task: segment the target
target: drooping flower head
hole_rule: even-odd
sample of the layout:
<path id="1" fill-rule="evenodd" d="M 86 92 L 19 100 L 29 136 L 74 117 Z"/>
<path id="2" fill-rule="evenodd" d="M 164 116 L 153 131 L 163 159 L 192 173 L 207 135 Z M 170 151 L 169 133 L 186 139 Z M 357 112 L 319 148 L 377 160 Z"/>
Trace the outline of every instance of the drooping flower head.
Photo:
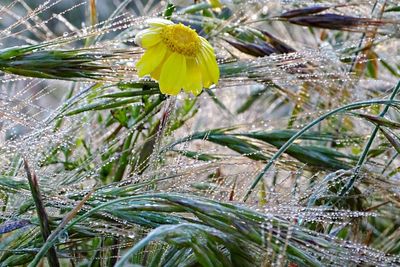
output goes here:
<path id="1" fill-rule="evenodd" d="M 163 94 L 176 95 L 183 89 L 187 92 L 191 92 L 195 95 L 199 94 L 203 88 L 208 88 L 212 85 L 218 83 L 219 75 L 219 69 L 216 60 L 214 50 L 207 40 L 196 33 L 196 31 L 182 24 L 175 24 L 169 20 L 161 19 L 152 19 L 147 21 L 151 28 L 142 31 L 137 34 L 135 38 L 135 43 L 146 50 L 143 56 L 136 64 L 137 71 L 140 77 L 148 75 L 159 82 L 160 89 Z"/>

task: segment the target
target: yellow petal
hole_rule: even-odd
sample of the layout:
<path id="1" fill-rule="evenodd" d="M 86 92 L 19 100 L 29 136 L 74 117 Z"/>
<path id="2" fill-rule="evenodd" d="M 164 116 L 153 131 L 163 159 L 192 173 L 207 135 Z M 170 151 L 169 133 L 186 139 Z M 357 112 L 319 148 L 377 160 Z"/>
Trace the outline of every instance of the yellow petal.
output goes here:
<path id="1" fill-rule="evenodd" d="M 212 46 L 210 44 L 204 37 L 200 36 L 199 37 L 201 41 L 201 45 L 206 48 L 213 54 L 214 54 L 214 50 Z"/>
<path id="2" fill-rule="evenodd" d="M 216 59 L 215 55 L 214 50 L 210 44 L 209 45 L 208 41 L 201 37 L 202 45 L 201 52 L 203 61 L 207 67 L 208 73 L 212 83 L 217 84 L 219 79 L 220 74 L 218 65 Z"/>
<path id="3" fill-rule="evenodd" d="M 218 84 L 218 82 L 220 74 L 219 68 L 216 60 L 214 56 L 208 53 L 205 54 L 206 62 L 207 67 L 208 65 L 208 70 L 211 78 L 211 82 L 216 85 Z"/>
<path id="4" fill-rule="evenodd" d="M 165 62 L 169 57 L 171 54 L 171 53 L 167 48 L 167 51 L 162 61 L 150 74 L 150 76 L 154 79 L 158 81 L 160 80 L 161 71 L 163 66 Z"/>
<path id="5" fill-rule="evenodd" d="M 200 66 L 198 64 L 195 59 L 187 59 L 187 63 L 186 68 L 187 66 L 187 71 L 186 78 L 184 82 L 184 90 L 187 92 L 191 92 L 195 95 L 198 95 L 202 90 L 202 78 Z"/>
<path id="6" fill-rule="evenodd" d="M 159 44 L 150 48 L 146 51 L 142 57 L 136 64 L 136 69 L 137 67 L 139 77 L 149 74 L 161 63 L 164 58 L 165 54 L 166 54 L 167 48 L 163 43 L 159 43 Z"/>
<path id="7" fill-rule="evenodd" d="M 170 57 L 166 61 L 163 65 L 161 72 L 159 83 L 160 89 L 163 94 L 176 95 L 178 94 L 183 86 L 183 82 L 186 74 L 186 61 L 185 56 L 177 53 L 172 53 Z"/>
<path id="8" fill-rule="evenodd" d="M 216 84 L 218 83 L 219 75 L 220 75 L 213 48 L 211 46 L 208 42 L 207 40 L 202 37 L 200 37 L 201 41 L 201 47 L 199 55 L 197 56 L 197 60 L 200 66 L 202 77 L 202 81 L 203 85 L 205 88 L 209 88 L 212 84 Z"/>
<path id="9" fill-rule="evenodd" d="M 172 21 L 160 18 L 154 18 L 150 19 L 146 20 L 146 21 L 150 26 L 155 27 L 163 27 L 167 25 L 173 25 L 174 23 Z"/>
<path id="10" fill-rule="evenodd" d="M 202 83 L 205 88 L 209 88 L 212 84 L 210 76 L 207 68 L 208 68 L 205 61 L 203 59 L 202 54 L 198 55 L 197 59 L 200 69 L 201 73 Z"/>
<path id="11" fill-rule="evenodd" d="M 149 48 L 157 44 L 162 40 L 160 35 L 161 29 L 147 29 L 142 31 L 141 31 L 136 35 L 134 40 L 136 44 L 144 48 Z"/>

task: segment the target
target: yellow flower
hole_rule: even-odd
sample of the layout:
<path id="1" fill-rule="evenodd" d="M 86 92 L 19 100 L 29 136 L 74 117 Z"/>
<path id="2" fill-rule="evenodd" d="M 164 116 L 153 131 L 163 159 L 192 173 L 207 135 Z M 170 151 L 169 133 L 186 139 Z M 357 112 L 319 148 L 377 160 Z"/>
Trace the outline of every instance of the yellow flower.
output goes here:
<path id="1" fill-rule="evenodd" d="M 142 57 L 136 64 L 139 76 L 149 75 L 159 82 L 160 89 L 163 94 L 176 95 L 183 89 L 187 92 L 191 92 L 195 95 L 199 94 L 203 87 L 208 88 L 213 84 L 217 84 L 219 77 L 219 69 L 216 60 L 214 50 L 207 40 L 200 36 L 192 29 L 182 24 L 175 24 L 169 20 L 159 19 L 152 19 L 147 21 L 151 28 L 142 31 L 137 34 L 135 38 L 135 43 L 147 50 Z"/>

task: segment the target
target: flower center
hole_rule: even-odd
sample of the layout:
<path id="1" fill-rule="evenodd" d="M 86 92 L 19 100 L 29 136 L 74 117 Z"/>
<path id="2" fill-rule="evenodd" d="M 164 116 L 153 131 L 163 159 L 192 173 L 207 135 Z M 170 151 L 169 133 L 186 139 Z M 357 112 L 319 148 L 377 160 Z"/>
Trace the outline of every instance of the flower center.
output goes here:
<path id="1" fill-rule="evenodd" d="M 191 57 L 195 57 L 200 49 L 200 40 L 196 32 L 192 29 L 182 24 L 178 24 L 176 25 L 169 25 L 164 27 L 161 32 L 161 37 L 163 41 L 169 49 L 175 52 Z"/>

